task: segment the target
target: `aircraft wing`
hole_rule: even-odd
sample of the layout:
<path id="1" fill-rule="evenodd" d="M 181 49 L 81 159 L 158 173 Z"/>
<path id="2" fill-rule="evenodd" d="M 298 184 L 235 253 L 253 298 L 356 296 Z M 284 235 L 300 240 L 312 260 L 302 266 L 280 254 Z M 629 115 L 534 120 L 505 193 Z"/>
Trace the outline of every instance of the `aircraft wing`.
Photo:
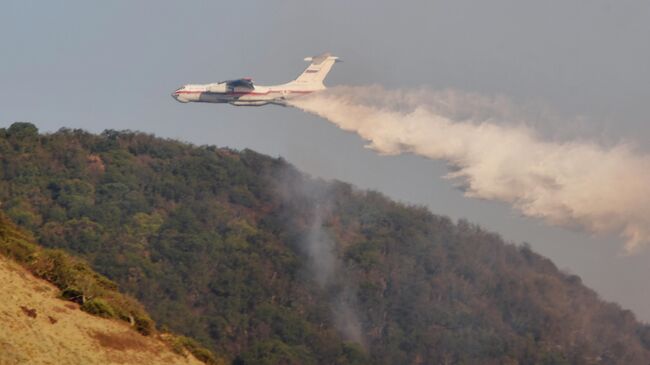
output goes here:
<path id="1" fill-rule="evenodd" d="M 242 79 L 230 80 L 225 81 L 225 82 L 230 89 L 236 89 L 234 88 L 253 90 L 254 88 L 254 84 L 251 78 L 242 78 Z"/>

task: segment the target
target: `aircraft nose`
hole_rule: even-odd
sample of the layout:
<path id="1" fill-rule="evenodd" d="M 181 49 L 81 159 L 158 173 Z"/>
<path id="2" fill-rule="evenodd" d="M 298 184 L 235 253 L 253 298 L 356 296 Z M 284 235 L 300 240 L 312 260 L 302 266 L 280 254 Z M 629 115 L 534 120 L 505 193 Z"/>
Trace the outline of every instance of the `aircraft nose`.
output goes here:
<path id="1" fill-rule="evenodd" d="M 180 93 L 179 90 L 177 90 L 171 94 L 172 98 L 181 103 L 186 103 L 190 101 Z"/>

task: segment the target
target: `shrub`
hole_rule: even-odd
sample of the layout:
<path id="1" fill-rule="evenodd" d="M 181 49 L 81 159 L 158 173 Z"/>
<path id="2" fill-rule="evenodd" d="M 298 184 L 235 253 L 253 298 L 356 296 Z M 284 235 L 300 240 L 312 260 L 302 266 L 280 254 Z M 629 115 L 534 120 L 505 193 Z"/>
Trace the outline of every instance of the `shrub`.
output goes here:
<path id="1" fill-rule="evenodd" d="M 146 336 L 151 335 L 155 330 L 155 323 L 149 316 L 144 313 L 138 313 L 134 318 L 135 323 L 135 327 L 137 331 Z"/>
<path id="2" fill-rule="evenodd" d="M 84 304 L 85 299 L 84 294 L 81 290 L 74 288 L 67 288 L 63 290 L 62 289 L 61 297 L 67 300 L 80 304 Z"/>
<path id="3" fill-rule="evenodd" d="M 209 365 L 225 365 L 226 363 L 224 359 L 215 357 L 213 353 L 209 350 L 201 345 L 193 339 L 183 336 L 177 336 L 172 339 L 171 346 L 172 350 L 180 354 L 183 354 L 185 350 L 191 353 L 195 357 L 199 360 Z"/>
<path id="4" fill-rule="evenodd" d="M 107 302 L 100 298 L 96 298 L 85 301 L 81 307 L 81 309 L 91 314 L 106 318 L 116 318 L 116 314 L 114 309 Z"/>

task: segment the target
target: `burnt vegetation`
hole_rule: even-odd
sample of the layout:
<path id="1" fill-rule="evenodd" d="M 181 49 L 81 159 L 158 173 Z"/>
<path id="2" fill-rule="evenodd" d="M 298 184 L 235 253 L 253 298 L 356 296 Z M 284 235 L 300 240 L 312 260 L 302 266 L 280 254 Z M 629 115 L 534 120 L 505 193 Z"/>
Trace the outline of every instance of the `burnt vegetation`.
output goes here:
<path id="1" fill-rule="evenodd" d="M 421 208 L 396 203 L 375 192 L 360 191 L 345 183 L 320 181 L 305 177 L 281 159 L 274 159 L 248 150 L 240 151 L 187 144 L 128 131 L 106 131 L 100 135 L 65 129 L 52 134 L 40 134 L 30 123 L 16 123 L 0 132 L 0 202 L 5 213 L 21 226 L 32 231 L 41 245 L 75 254 L 141 302 L 158 324 L 190 337 L 179 341 L 198 346 L 194 339 L 237 364 L 590 364 L 595 363 L 646 364 L 650 358 L 650 327 L 638 322 L 632 313 L 599 299 L 596 293 L 582 285 L 579 277 L 560 272 L 551 261 L 533 252 L 528 246 L 504 242 L 500 237 L 466 221 L 455 222 Z M 321 201 L 308 194 L 290 194 L 311 189 L 327 189 L 328 208 L 321 227 L 335 244 L 334 252 L 342 266 L 335 271 L 339 281 L 353 286 L 354 304 L 363 336 L 362 344 L 348 341 L 334 323 L 331 288 L 320 286 L 306 273 L 308 261 L 300 247 L 311 228 L 313 216 Z M 120 315 L 108 302 L 97 299 L 85 309 L 106 316 Z"/>

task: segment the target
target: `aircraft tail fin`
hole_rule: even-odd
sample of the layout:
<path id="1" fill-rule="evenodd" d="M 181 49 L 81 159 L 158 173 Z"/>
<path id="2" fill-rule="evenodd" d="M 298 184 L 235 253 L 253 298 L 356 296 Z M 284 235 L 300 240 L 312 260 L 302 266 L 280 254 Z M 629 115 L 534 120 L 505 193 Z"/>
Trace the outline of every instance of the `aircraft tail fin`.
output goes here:
<path id="1" fill-rule="evenodd" d="M 295 80 L 290 83 L 294 84 L 298 84 L 306 87 L 320 89 L 325 88 L 323 81 L 335 63 L 340 61 L 338 57 L 333 56 L 329 53 L 324 53 L 318 56 L 308 57 L 303 60 L 311 62 L 305 71 Z"/>

